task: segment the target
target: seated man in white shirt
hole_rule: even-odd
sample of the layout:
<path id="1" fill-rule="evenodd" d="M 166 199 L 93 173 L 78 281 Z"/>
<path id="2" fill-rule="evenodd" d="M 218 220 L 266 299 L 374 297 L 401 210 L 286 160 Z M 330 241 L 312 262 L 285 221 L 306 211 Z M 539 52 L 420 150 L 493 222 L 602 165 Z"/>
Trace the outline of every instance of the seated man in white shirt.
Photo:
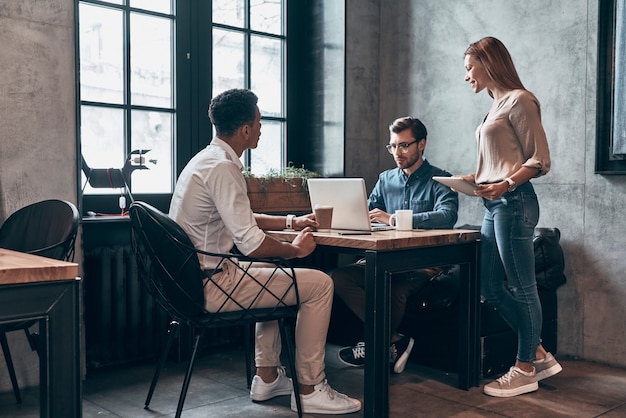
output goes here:
<path id="1" fill-rule="evenodd" d="M 228 253 L 234 244 L 241 253 L 254 257 L 302 258 L 312 253 L 315 247 L 312 231 L 317 225 L 313 215 L 290 218 L 253 213 L 250 206 L 240 157 L 246 149 L 256 148 L 261 134 L 260 112 L 257 103 L 257 96 L 249 90 L 233 89 L 221 93 L 212 100 L 209 109 L 209 116 L 216 130 L 216 136 L 207 147 L 193 157 L 179 176 L 168 213 L 187 233 L 196 247 L 209 252 Z M 360 411 L 360 401 L 339 393 L 330 387 L 325 378 L 325 347 L 333 296 L 333 282 L 329 276 L 319 270 L 296 268 L 296 279 L 301 302 L 296 325 L 296 362 L 303 412 L 323 414 L 342 414 Z M 250 394 L 252 401 L 263 401 L 281 395 L 291 395 L 291 409 L 297 411 L 291 382 L 280 363 L 280 333 L 276 321 L 256 324 L 255 352 L 256 374 L 252 383 Z M 300 232 L 292 243 L 281 242 L 265 234 L 264 230 L 285 228 L 288 222 Z M 243 299 L 258 291 L 256 282 L 251 280 L 239 284 L 234 297 Z M 258 267 L 249 270 L 251 275 L 261 278 L 276 274 L 273 268 Z M 292 281 L 290 277 L 278 274 L 268 287 L 279 289 Z M 235 273 L 226 268 L 218 277 L 219 285 L 227 289 L 231 283 L 229 275 Z M 207 309 L 219 303 L 210 286 L 204 290 Z M 209 269 L 215 267 L 208 258 L 201 258 L 202 268 Z M 291 291 L 289 295 L 295 304 L 295 295 Z M 256 306 L 262 306 L 262 300 Z"/>

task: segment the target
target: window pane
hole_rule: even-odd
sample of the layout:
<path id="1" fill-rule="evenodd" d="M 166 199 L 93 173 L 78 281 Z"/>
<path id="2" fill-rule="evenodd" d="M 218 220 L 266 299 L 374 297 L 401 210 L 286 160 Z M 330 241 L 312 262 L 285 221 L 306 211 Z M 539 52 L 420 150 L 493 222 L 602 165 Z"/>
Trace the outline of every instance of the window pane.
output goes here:
<path id="1" fill-rule="evenodd" d="M 251 41 L 251 89 L 256 93 L 259 98 L 259 106 L 263 116 L 283 117 L 283 95 L 282 82 L 283 76 L 283 54 L 282 49 L 283 41 L 279 40 L 256 36 L 252 36 Z"/>
<path id="2" fill-rule="evenodd" d="M 125 162 L 124 139 L 124 114 L 123 110 L 89 106 L 81 106 L 81 142 L 82 154 L 87 165 L 93 169 L 122 168 Z M 115 193 L 120 192 L 116 189 L 94 189 L 87 185 L 84 193 Z M 85 177 L 82 181 L 86 181 Z"/>
<path id="3" fill-rule="evenodd" d="M 233 88 L 244 88 L 245 61 L 244 60 L 244 34 L 235 32 L 216 29 L 213 30 L 213 94 L 214 96 L 225 90 Z"/>
<path id="4" fill-rule="evenodd" d="M 134 8 L 138 8 L 167 14 L 172 14 L 171 0 L 130 0 L 130 6 Z"/>
<path id="5" fill-rule="evenodd" d="M 132 193 L 172 193 L 173 164 L 172 152 L 173 134 L 173 115 L 165 112 L 139 111 L 132 111 L 132 127 L 131 150 L 151 150 L 143 155 L 144 166 L 148 169 L 136 169 L 131 176 Z M 140 158 L 140 154 L 133 154 L 133 161 Z M 134 165 L 139 166 L 139 160 Z"/>
<path id="6" fill-rule="evenodd" d="M 250 169 L 253 174 L 257 175 L 261 175 L 267 172 L 271 169 L 281 169 L 284 165 L 282 151 L 284 148 L 283 144 L 284 130 L 284 123 L 273 121 L 262 121 L 262 133 L 257 148 L 252 150 L 251 155 L 251 162 Z"/>
<path id="7" fill-rule="evenodd" d="M 282 15 L 282 0 L 251 0 L 250 5 L 251 10 L 250 15 L 250 26 L 252 30 L 270 33 L 279 35 L 283 34 Z"/>
<path id="8" fill-rule="evenodd" d="M 88 5 L 81 3 L 79 7 L 80 55 L 80 68 L 81 100 L 122 104 L 124 100 L 123 89 L 123 51 L 122 28 L 123 16 L 121 11 L 104 7 Z"/>
<path id="9" fill-rule="evenodd" d="M 172 45 L 171 41 L 172 23 L 170 19 L 145 15 L 131 12 L 130 32 L 131 64 L 131 96 L 132 104 L 159 107 L 172 107 Z"/>
<path id="10" fill-rule="evenodd" d="M 243 0 L 213 0 L 213 14 L 212 18 L 214 23 L 218 23 L 243 28 L 244 26 L 244 13 Z"/>

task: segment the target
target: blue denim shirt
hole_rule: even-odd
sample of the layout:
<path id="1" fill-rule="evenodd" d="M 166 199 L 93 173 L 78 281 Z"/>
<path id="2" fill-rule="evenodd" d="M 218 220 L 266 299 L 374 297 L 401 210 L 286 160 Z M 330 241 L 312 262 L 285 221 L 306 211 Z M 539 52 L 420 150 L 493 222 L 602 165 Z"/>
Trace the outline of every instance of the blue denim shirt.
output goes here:
<path id="1" fill-rule="evenodd" d="M 453 191 L 448 187 L 433 180 L 432 176 L 452 176 L 449 172 L 430 165 L 425 159 L 419 169 L 407 177 L 402 170 L 398 168 L 387 170 L 381 173 L 376 184 L 369 197 L 368 204 L 370 210 L 378 208 L 390 214 L 399 209 L 413 209 L 413 228 L 428 229 L 452 229 L 458 218 L 458 193 Z"/>

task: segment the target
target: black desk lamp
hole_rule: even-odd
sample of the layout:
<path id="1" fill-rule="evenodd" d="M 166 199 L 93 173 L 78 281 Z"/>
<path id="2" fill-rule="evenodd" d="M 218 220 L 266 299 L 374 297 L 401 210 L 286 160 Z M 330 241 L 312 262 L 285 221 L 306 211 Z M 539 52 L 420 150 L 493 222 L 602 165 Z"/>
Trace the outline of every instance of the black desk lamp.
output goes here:
<path id="1" fill-rule="evenodd" d="M 144 155 L 151 150 L 147 149 L 132 150 L 128 155 L 122 168 L 90 168 L 82 155 L 82 169 L 87 178 L 85 185 L 88 183 L 92 188 L 123 188 L 130 198 L 131 204 L 134 200 L 129 185 L 130 177 L 133 171 L 138 170 L 150 169 L 145 165 L 146 161 Z M 120 201 L 120 207 L 123 213 L 126 206 L 122 199 L 125 196 L 121 196 Z M 156 164 L 157 160 L 149 160 L 149 162 Z"/>

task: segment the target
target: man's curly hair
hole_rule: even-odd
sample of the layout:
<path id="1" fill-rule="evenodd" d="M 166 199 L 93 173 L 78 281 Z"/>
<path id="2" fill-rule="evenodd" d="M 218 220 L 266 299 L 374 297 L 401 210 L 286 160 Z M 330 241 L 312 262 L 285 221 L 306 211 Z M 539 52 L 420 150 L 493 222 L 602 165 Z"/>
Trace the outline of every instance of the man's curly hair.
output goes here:
<path id="1" fill-rule="evenodd" d="M 246 89 L 232 89 L 223 92 L 213 98 L 209 106 L 208 115 L 216 130 L 218 136 L 230 137 L 235 133 L 237 129 L 244 125 L 248 125 L 252 124 L 256 116 L 256 106 L 259 98 L 252 92 Z"/>

